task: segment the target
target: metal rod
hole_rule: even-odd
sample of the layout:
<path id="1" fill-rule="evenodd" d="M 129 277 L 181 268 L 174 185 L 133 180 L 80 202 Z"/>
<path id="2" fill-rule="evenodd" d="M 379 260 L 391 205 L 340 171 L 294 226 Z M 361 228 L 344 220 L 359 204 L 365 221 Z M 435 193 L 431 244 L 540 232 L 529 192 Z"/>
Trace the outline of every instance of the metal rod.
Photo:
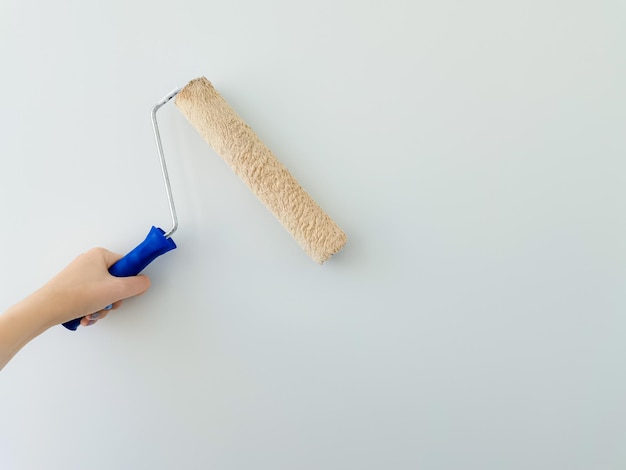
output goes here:
<path id="1" fill-rule="evenodd" d="M 178 221 L 173 199 L 169 177 L 165 160 L 161 139 L 156 118 L 156 114 L 159 109 L 179 93 L 181 88 L 174 90 L 167 95 L 153 107 L 151 115 L 154 134 L 160 161 L 162 173 L 165 185 L 172 222 L 172 227 L 165 235 L 166 238 L 171 237 L 178 227 Z"/>

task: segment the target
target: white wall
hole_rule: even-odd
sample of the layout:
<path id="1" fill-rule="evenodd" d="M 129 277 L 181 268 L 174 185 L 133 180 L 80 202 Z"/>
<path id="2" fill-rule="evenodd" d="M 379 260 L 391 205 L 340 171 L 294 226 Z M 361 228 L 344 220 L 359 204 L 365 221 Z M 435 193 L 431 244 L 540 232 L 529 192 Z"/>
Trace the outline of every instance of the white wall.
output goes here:
<path id="1" fill-rule="evenodd" d="M 94 327 L 71 334 L 59 326 L 31 343 L 0 374 L 0 466 L 3 470 L 106 469 L 619 469 L 626 467 L 626 324 L 625 309 L 626 101 L 626 7 L 623 1 L 526 0 L 362 1 L 110 1 L 104 2 L 3 0 L 0 4 L 0 88 L 1 310 L 31 292 L 82 251 L 97 244 L 124 253 L 141 240 L 152 224 L 167 226 L 169 221 L 149 119 L 150 108 L 165 92 L 205 74 L 350 237 L 346 249 L 322 267 L 316 266 L 171 105 L 161 111 L 162 133 L 180 217 L 179 248 L 148 267 L 153 289 Z"/>

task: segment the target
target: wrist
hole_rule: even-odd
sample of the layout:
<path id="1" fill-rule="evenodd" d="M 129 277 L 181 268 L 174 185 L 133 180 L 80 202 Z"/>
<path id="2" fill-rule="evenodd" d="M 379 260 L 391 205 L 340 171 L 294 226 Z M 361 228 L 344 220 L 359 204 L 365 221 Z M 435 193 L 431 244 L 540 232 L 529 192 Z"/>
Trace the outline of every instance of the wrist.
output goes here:
<path id="1" fill-rule="evenodd" d="M 46 296 L 41 296 L 39 292 L 35 292 L 15 305 L 6 312 L 20 319 L 20 321 L 30 330 L 42 332 L 56 324 L 56 317 L 55 313 L 46 300 Z"/>
<path id="2" fill-rule="evenodd" d="M 50 316 L 46 315 L 46 310 L 39 305 L 37 299 L 30 296 L 7 310 L 4 314 L 0 315 L 0 369 L 26 344 L 49 328 L 55 325 Z"/>

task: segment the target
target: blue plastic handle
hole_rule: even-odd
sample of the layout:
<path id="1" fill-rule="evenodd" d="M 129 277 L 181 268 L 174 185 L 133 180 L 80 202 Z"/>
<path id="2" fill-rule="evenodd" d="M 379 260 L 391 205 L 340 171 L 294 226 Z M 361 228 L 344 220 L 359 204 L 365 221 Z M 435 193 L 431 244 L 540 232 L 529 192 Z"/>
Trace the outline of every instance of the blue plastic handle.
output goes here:
<path id="1" fill-rule="evenodd" d="M 109 268 L 109 273 L 117 277 L 128 277 L 138 275 L 144 268 L 161 255 L 176 248 L 176 245 L 172 239 L 165 237 L 165 233 L 162 229 L 153 226 L 144 241 Z M 63 323 L 63 326 L 70 330 L 75 331 L 80 324 L 82 317 Z"/>

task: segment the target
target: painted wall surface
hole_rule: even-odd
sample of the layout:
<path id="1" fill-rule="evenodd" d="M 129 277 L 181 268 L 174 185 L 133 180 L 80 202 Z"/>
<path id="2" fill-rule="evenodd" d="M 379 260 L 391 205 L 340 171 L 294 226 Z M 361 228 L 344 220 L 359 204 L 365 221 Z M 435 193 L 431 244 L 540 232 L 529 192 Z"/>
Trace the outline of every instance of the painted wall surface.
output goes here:
<path id="1" fill-rule="evenodd" d="M 150 108 L 168 91 L 204 74 L 349 236 L 347 247 L 324 266 L 316 266 L 172 105 L 160 110 L 162 136 L 180 219 L 176 249 L 147 268 L 153 287 L 94 327 L 74 333 L 55 327 L 25 347 L 0 374 L 0 466 L 3 470 L 218 469 L 395 469 L 622 469 L 626 467 L 626 217 L 626 4 L 622 1 L 529 0 L 524 2 L 371 0 L 265 1 L 0 1 L 0 202 L 0 307 L 1 311 L 40 286 L 78 254 L 96 245 L 125 253 L 144 237 L 151 225 L 168 226 L 169 218 L 150 122 Z"/>

